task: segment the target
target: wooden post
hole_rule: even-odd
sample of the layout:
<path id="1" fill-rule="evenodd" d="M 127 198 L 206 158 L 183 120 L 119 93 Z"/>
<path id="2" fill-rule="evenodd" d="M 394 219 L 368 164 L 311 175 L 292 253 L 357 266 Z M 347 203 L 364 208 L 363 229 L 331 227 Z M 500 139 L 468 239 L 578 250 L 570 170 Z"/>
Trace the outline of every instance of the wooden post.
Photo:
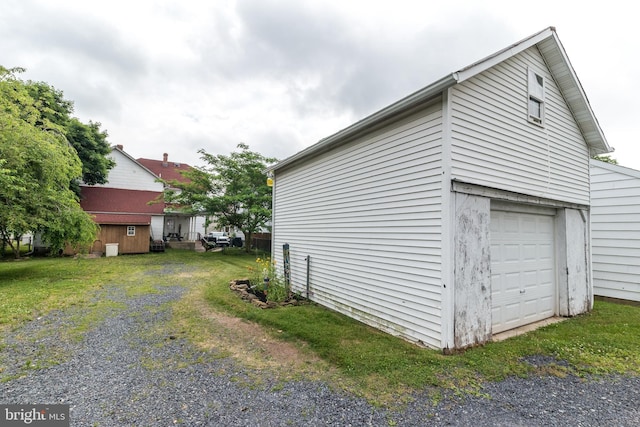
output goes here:
<path id="1" fill-rule="evenodd" d="M 290 244 L 286 243 L 283 246 L 283 262 L 285 285 L 288 289 L 290 286 L 290 254 L 289 245 Z"/>

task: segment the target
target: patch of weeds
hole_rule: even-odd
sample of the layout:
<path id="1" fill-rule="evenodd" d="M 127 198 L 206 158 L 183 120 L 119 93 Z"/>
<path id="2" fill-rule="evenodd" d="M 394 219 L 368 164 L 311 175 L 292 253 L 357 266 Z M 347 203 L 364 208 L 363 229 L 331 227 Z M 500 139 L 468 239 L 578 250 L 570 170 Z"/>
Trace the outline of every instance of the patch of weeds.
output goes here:
<path id="1" fill-rule="evenodd" d="M 0 381 L 5 382 L 25 376 L 31 371 L 47 368 L 61 363 L 69 357 L 70 352 L 62 342 L 57 340 L 48 340 L 47 343 L 36 343 L 29 340 L 29 342 L 23 342 L 12 346 L 12 361 L 10 366 L 6 358 L 2 361 L 4 366 L 0 371 Z"/>
<path id="2" fill-rule="evenodd" d="M 100 324 L 109 316 L 115 313 L 123 311 L 128 307 L 124 302 L 118 302 L 107 300 L 101 300 L 90 304 L 80 309 L 75 311 L 71 318 L 73 325 L 69 330 L 69 336 L 74 340 L 78 342 L 84 338 L 86 332 Z"/>
<path id="3" fill-rule="evenodd" d="M 125 291 L 127 297 L 131 297 L 142 296 L 152 294 L 157 294 L 162 293 L 155 284 L 149 282 L 145 283 L 138 283 L 136 286 L 127 286 Z"/>
<path id="4" fill-rule="evenodd" d="M 390 416 L 388 416 L 387 419 L 387 425 L 391 427 L 394 427 L 398 425 L 397 421 L 396 421 Z"/>
<path id="5" fill-rule="evenodd" d="M 291 299 L 291 291 L 290 286 L 276 268 L 276 261 L 269 257 L 263 258 L 256 258 L 257 266 L 247 267 L 251 276 L 249 280 L 251 291 L 258 296 L 262 297 L 263 302 L 271 302 L 280 303 Z"/>
<path id="6" fill-rule="evenodd" d="M 438 388 L 430 388 L 427 393 L 431 405 L 436 406 L 442 401 L 443 401 L 445 397 L 443 392 L 442 389 Z"/>
<path id="7" fill-rule="evenodd" d="M 272 390 L 280 392 L 284 390 L 286 383 L 285 381 L 281 380 L 280 379 L 277 383 L 272 386 Z M 290 398 L 294 395 L 293 394 L 290 390 L 283 393 L 283 397 Z"/>

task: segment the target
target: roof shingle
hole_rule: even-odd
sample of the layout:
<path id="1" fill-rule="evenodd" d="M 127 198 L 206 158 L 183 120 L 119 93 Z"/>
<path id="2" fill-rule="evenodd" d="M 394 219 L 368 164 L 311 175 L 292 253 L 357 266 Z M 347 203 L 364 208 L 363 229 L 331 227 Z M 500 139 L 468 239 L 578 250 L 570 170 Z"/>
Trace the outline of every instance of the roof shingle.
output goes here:
<path id="1" fill-rule="evenodd" d="M 163 214 L 164 210 L 164 203 L 147 204 L 164 193 L 160 192 L 120 189 L 103 187 L 81 186 L 81 199 L 80 203 L 83 210 L 92 213 L 119 213 L 142 214 Z"/>
<path id="2" fill-rule="evenodd" d="M 140 158 L 135 160 L 148 169 L 158 177 L 166 181 L 176 180 L 180 182 L 189 182 L 189 180 L 182 175 L 180 171 L 187 171 L 191 169 L 190 165 L 182 163 L 148 159 Z"/>

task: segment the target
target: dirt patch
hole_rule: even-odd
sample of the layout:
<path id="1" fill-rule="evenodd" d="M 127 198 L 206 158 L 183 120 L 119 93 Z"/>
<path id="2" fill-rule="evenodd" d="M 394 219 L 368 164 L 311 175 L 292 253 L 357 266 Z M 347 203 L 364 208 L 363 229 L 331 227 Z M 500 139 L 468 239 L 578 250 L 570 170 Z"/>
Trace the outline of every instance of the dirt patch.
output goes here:
<path id="1" fill-rule="evenodd" d="M 334 371 L 327 364 L 302 345 L 298 345 L 279 339 L 276 335 L 282 331 L 271 332 L 260 325 L 215 310 L 205 302 L 202 297 L 189 298 L 188 304 L 199 313 L 200 317 L 208 321 L 206 339 L 200 339 L 199 344 L 206 349 L 227 352 L 234 358 L 247 366 L 258 369 L 269 369 L 289 377 L 302 374 L 313 377 L 326 376 L 329 371 Z"/>

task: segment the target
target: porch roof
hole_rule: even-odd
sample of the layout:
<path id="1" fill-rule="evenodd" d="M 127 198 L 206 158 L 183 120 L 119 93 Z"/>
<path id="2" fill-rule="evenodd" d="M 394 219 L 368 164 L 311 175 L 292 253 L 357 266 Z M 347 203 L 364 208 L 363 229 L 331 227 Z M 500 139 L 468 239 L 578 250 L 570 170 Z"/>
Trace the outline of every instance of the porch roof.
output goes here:
<path id="1" fill-rule="evenodd" d="M 97 224 L 112 225 L 151 225 L 151 215 L 127 214 L 99 213 L 92 213 L 93 219 Z"/>

